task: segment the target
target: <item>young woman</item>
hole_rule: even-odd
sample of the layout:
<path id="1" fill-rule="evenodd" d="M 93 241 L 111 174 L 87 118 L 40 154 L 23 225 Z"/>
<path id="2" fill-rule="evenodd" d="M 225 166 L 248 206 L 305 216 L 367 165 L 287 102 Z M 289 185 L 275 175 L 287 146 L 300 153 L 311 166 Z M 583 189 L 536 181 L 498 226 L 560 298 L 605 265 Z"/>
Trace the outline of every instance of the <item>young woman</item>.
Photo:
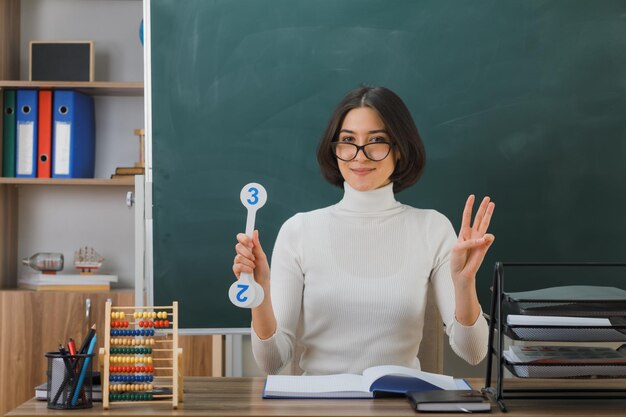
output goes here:
<path id="1" fill-rule="evenodd" d="M 476 274 L 495 236 L 486 232 L 496 205 L 487 197 L 483 199 L 472 222 L 474 195 L 467 198 L 458 239 L 449 220 L 437 211 L 410 207 L 395 200 L 394 194 L 415 183 L 421 175 L 425 162 L 424 147 L 414 122 L 406 106 L 396 94 L 384 87 L 361 87 L 349 92 L 335 110 L 318 147 L 318 160 L 324 177 L 332 184 L 344 188 L 344 198 L 332 206 L 293 216 L 284 223 L 277 237 L 270 267 L 256 231 L 253 239 L 238 233 L 233 270 L 237 277 L 243 272 L 252 273 L 265 292 L 264 302 L 252 311 L 252 347 L 257 364 L 267 373 L 277 373 L 292 359 L 297 339 L 304 349 L 298 363 L 306 374 L 360 373 L 367 367 L 392 364 L 420 368 L 417 356 L 421 340 L 427 294 L 435 298 L 454 351 L 469 363 L 476 364 L 484 358 L 487 348 L 488 326 L 481 313 L 475 286 Z"/>

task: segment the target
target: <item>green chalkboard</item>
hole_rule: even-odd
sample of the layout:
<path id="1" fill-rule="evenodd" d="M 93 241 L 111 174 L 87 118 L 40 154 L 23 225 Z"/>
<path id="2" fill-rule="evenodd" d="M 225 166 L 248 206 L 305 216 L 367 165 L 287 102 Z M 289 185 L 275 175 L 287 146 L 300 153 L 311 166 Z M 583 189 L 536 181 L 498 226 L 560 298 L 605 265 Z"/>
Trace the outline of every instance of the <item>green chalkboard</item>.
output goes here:
<path id="1" fill-rule="evenodd" d="M 228 298 L 236 233 L 245 229 L 246 212 L 238 197 L 243 184 L 255 181 L 266 186 L 269 202 L 257 214 L 257 225 L 268 254 L 282 223 L 295 213 L 337 203 L 343 192 L 323 182 L 315 157 L 316 144 L 334 107 L 344 93 L 362 83 L 387 86 L 401 95 L 411 110 L 425 142 L 428 161 L 423 180 L 396 196 L 403 203 L 442 211 L 458 227 L 465 198 L 470 193 L 492 196 L 497 206 L 492 228 L 497 239 L 478 276 L 479 296 L 486 312 L 494 261 L 623 261 L 626 255 L 626 4 L 623 0 L 499 1 L 413 0 L 151 0 L 151 38 L 154 255 L 155 304 L 179 300 L 182 328 L 242 328 L 250 326 L 249 312 L 232 307 Z M 528 287 L 545 285 L 545 279 L 534 273 L 520 278 Z M 567 273 L 562 282 L 578 281 L 574 274 Z"/>

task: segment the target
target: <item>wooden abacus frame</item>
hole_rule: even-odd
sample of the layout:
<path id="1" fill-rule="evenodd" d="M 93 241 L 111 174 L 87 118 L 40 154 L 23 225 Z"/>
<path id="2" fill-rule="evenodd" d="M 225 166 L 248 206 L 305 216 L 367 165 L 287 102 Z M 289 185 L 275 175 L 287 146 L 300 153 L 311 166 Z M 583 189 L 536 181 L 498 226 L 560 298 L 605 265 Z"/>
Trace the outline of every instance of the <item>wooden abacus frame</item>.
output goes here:
<path id="1" fill-rule="evenodd" d="M 105 315 L 105 330 L 104 347 L 100 351 L 100 356 L 102 369 L 103 409 L 108 410 L 111 405 L 124 404 L 130 405 L 141 404 L 171 404 L 173 409 L 177 409 L 178 405 L 183 399 L 182 374 L 180 370 L 182 365 L 182 350 L 178 346 L 178 303 L 174 301 L 172 306 L 135 306 L 115 307 L 107 300 Z M 171 380 L 171 385 L 158 384 L 157 388 L 172 388 L 172 394 L 153 395 L 153 400 L 127 401 L 110 401 L 109 396 L 110 392 L 111 338 L 111 330 L 112 312 L 117 311 L 124 312 L 128 310 L 144 313 L 144 312 L 169 311 L 166 316 L 171 317 L 170 326 L 162 332 L 160 328 L 155 329 L 155 343 L 171 343 L 171 347 L 152 349 L 152 352 L 170 352 L 166 357 L 152 359 L 160 361 L 171 361 L 173 366 L 155 366 L 155 371 L 171 371 L 171 375 L 163 376 L 154 376 L 154 382 Z M 128 327 L 135 329 L 139 324 L 133 317 L 131 322 L 129 319 Z M 137 336 L 119 336 L 133 338 Z"/>

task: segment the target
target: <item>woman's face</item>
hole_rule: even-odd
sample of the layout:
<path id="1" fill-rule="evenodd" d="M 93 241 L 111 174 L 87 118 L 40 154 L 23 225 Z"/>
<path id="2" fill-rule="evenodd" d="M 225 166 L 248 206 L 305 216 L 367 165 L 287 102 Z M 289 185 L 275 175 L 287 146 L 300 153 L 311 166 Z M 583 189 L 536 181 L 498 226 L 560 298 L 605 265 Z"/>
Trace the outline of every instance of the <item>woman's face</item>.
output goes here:
<path id="1" fill-rule="evenodd" d="M 355 158 L 349 161 L 344 161 L 338 158 L 337 159 L 339 169 L 345 181 L 354 189 L 360 191 L 370 191 L 384 186 L 390 183 L 390 177 L 394 171 L 396 158 L 392 147 L 388 155 L 380 161 L 374 161 L 367 158 L 362 150 L 359 150 Z M 391 142 L 389 135 L 383 122 L 376 111 L 368 107 L 361 107 L 353 109 L 347 113 L 342 124 L 337 141 L 356 144 L 362 146 L 370 143 L 383 142 Z M 368 151 L 373 147 L 367 147 Z"/>

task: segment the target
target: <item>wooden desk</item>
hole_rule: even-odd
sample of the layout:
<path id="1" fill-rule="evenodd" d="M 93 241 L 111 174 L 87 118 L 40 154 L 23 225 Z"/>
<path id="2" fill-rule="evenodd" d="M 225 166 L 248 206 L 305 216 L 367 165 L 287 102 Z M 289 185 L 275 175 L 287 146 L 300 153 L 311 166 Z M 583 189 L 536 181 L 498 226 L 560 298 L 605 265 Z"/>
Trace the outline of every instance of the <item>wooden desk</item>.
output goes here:
<path id="1" fill-rule="evenodd" d="M 45 401 L 30 400 L 10 412 L 6 416 L 69 416 L 73 417 L 86 416 L 255 416 L 414 416 L 419 415 L 411 409 L 406 399 L 400 398 L 387 399 L 333 400 L 302 400 L 298 399 L 282 400 L 273 399 L 263 400 L 261 396 L 265 378 L 227 378 L 189 377 L 185 380 L 185 399 L 177 411 L 166 406 L 124 405 L 113 406 L 108 412 L 103 412 L 101 403 L 95 403 L 93 409 L 68 411 L 48 410 Z M 626 400 L 543 400 L 539 401 L 519 400 L 509 400 L 509 413 L 503 413 L 494 405 L 492 413 L 506 415 L 510 417 L 543 416 L 626 416 Z M 530 381 L 515 380 L 510 383 L 512 387 L 528 387 Z M 469 379 L 470 384 L 475 387 L 482 387 L 484 379 Z M 624 380 L 609 383 L 616 387 L 624 387 Z M 430 414 L 434 416 L 444 416 L 448 414 Z M 457 412 L 449 416 L 460 416 Z"/>

